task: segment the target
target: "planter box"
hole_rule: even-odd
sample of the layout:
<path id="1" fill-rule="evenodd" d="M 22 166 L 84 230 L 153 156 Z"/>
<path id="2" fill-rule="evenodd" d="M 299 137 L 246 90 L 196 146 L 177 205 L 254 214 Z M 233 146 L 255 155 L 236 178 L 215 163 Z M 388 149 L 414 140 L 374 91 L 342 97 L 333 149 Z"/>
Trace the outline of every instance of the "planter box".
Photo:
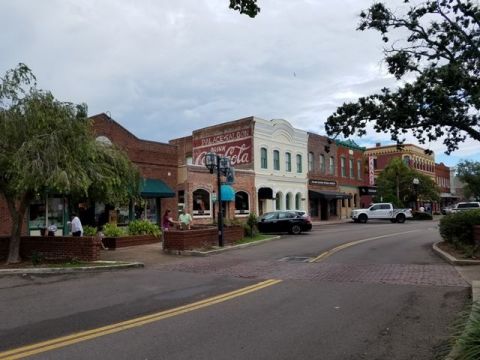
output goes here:
<path id="1" fill-rule="evenodd" d="M 173 229 L 164 233 L 164 239 L 163 248 L 168 251 L 173 250 L 189 250 L 210 248 L 218 245 L 218 228 L 213 226 L 206 226 L 204 227 L 195 227 L 190 230 L 179 230 Z M 243 239 L 244 231 L 242 226 L 231 226 L 227 227 L 224 227 L 224 241 L 225 245 L 231 245 Z"/>
<path id="2" fill-rule="evenodd" d="M 129 236 L 113 237 L 104 237 L 103 242 L 106 247 L 113 250 L 117 248 L 134 246 L 150 244 L 157 243 L 161 241 L 161 237 L 156 237 L 152 235 L 127 235 Z"/>

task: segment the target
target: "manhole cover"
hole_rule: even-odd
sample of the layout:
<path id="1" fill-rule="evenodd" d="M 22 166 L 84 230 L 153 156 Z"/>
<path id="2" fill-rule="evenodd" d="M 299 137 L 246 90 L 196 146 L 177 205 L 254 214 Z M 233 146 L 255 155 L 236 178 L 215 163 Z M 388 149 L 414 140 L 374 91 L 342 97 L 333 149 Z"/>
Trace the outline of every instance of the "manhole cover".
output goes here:
<path id="1" fill-rule="evenodd" d="M 286 257 L 279 259 L 279 261 L 288 262 L 307 262 L 311 259 L 310 257 L 298 256 L 289 256 L 287 257 Z"/>

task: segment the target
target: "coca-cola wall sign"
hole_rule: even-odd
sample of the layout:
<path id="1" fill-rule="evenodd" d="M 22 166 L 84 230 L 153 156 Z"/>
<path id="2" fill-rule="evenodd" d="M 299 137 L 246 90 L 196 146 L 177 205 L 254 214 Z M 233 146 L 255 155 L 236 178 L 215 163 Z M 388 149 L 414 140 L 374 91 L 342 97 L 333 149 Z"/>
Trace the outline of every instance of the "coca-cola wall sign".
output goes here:
<path id="1" fill-rule="evenodd" d="M 222 134 L 210 136 L 193 140 L 193 163 L 196 165 L 205 165 L 205 155 L 209 152 L 213 152 L 219 155 L 229 157 L 233 166 L 249 164 L 252 162 L 252 136 L 250 127 L 240 130 L 229 132 Z"/>

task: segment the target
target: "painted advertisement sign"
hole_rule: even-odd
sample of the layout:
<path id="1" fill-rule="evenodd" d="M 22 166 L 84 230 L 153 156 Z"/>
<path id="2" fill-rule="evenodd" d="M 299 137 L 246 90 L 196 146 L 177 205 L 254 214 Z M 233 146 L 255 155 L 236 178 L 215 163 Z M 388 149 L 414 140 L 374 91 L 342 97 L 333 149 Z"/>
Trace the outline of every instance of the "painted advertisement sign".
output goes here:
<path id="1" fill-rule="evenodd" d="M 374 178 L 375 173 L 374 164 L 374 160 L 373 156 L 369 156 L 368 161 L 369 179 L 369 185 L 373 186 L 375 183 L 375 176 Z"/>
<path id="2" fill-rule="evenodd" d="M 209 152 L 213 152 L 219 155 L 229 157 L 232 165 L 233 166 L 249 164 L 252 162 L 252 145 L 251 128 L 247 128 L 218 135 L 210 136 L 193 140 L 193 163 L 196 165 L 205 165 L 205 155 Z"/>

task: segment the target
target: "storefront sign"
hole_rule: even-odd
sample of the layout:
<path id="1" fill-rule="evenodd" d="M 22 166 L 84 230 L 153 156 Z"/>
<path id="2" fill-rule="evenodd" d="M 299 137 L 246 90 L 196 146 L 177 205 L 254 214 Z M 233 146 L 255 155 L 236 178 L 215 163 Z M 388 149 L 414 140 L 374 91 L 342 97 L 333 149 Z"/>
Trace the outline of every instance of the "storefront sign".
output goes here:
<path id="1" fill-rule="evenodd" d="M 361 196 L 366 195 L 376 195 L 377 193 L 377 188 L 375 187 L 362 186 L 358 188 Z"/>
<path id="2" fill-rule="evenodd" d="M 374 160 L 373 156 L 369 156 L 368 161 L 369 179 L 369 185 L 374 185 L 375 183 L 375 176 L 374 178 L 375 173 L 374 164 Z"/>
<path id="3" fill-rule="evenodd" d="M 193 140 L 193 163 L 196 165 L 204 165 L 205 155 L 209 152 L 213 152 L 219 155 L 229 157 L 232 166 L 248 164 L 252 162 L 252 140 L 250 127 L 237 131 Z"/>
<path id="4" fill-rule="evenodd" d="M 330 180 L 313 179 L 309 179 L 309 184 L 312 185 L 329 186 L 336 187 L 337 185 L 336 181 Z"/>

